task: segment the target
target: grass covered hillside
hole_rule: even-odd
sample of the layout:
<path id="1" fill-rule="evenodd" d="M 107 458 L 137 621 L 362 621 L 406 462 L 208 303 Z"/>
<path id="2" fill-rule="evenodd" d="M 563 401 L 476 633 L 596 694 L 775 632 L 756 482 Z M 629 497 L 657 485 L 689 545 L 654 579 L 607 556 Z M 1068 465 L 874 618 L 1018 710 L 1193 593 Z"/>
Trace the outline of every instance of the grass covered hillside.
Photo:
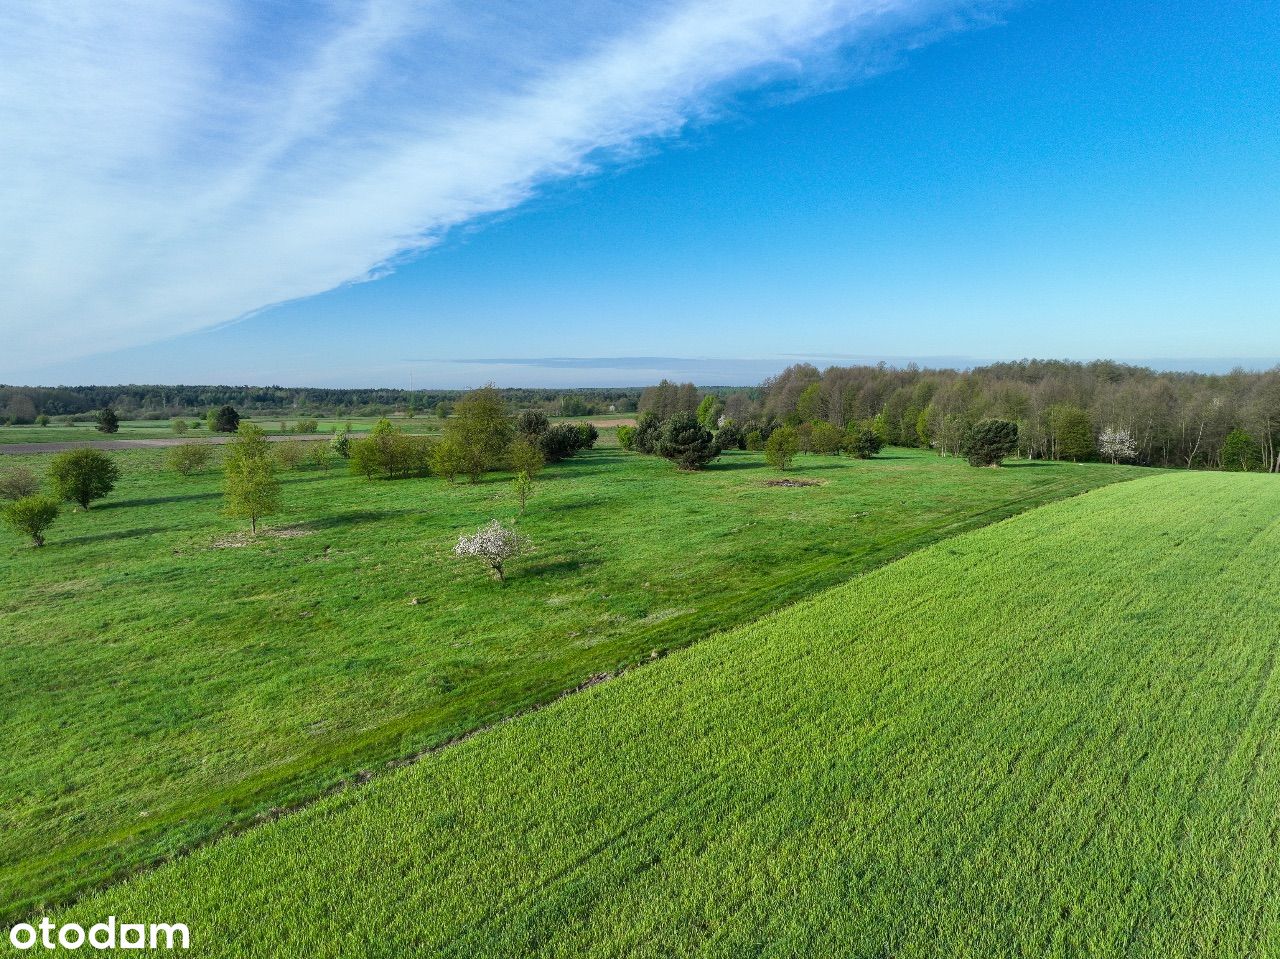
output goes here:
<path id="1" fill-rule="evenodd" d="M 804 455 L 786 476 L 818 483 L 800 488 L 774 487 L 760 455 L 734 452 L 700 474 L 681 474 L 665 461 L 614 450 L 595 450 L 544 470 L 520 527 L 536 550 L 511 565 L 505 586 L 451 556 L 459 534 L 518 512 L 508 476 L 453 486 L 440 479 L 368 481 L 338 468 L 284 473 L 282 512 L 255 541 L 244 523 L 224 517 L 217 471 L 182 478 L 166 470 L 161 449 L 112 453 L 123 474 L 115 493 L 86 512 L 64 511 L 38 550 L 5 533 L 0 542 L 0 751 L 17 758 L 0 772 L 0 906 L 8 917 L 71 894 L 273 810 L 547 700 L 592 678 L 751 619 L 936 540 L 1142 471 L 1098 465 L 1020 464 L 988 471 L 920 452 L 891 451 L 872 461 Z M 41 471 L 47 457 L 5 457 Z"/>
<path id="2" fill-rule="evenodd" d="M 367 955 L 743 956 L 1270 955 L 1280 952 L 1280 882 L 1274 812 L 1280 796 L 1280 633 L 1280 484 L 1260 475 L 1177 474 L 1116 485 L 947 541 L 802 603 L 428 757 L 416 765 L 95 895 L 61 918 L 88 924 L 105 916 L 188 922 L 198 955 L 345 955 L 358 944 Z M 719 495 L 749 499 L 753 518 L 765 508 L 729 471 Z M 854 485 L 875 485 L 858 466 Z"/>

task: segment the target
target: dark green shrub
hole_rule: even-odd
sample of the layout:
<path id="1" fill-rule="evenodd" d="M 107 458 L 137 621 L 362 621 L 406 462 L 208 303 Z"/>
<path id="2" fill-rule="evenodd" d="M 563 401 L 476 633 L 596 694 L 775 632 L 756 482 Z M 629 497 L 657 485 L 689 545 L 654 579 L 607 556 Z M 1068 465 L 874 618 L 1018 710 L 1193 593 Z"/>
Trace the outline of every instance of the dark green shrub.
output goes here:
<path id="1" fill-rule="evenodd" d="M 209 430 L 217 432 L 233 433 L 238 431 L 240 420 L 240 415 L 231 405 L 225 405 L 215 411 L 211 411 L 208 418 Z"/>
<path id="2" fill-rule="evenodd" d="M 1017 424 L 1006 420 L 996 419 L 984 419 L 970 426 L 965 436 L 962 451 L 972 466 L 997 466 L 1017 449 L 1018 433 Z"/>
<path id="3" fill-rule="evenodd" d="M 879 435 L 869 428 L 854 425 L 849 427 L 844 439 L 844 449 L 849 455 L 862 459 L 869 459 L 876 455 L 882 448 L 883 444 Z"/>
<path id="4" fill-rule="evenodd" d="M 98 431 L 108 434 L 112 434 L 117 432 L 119 428 L 119 422 L 118 417 L 114 410 L 110 407 L 106 407 L 97 414 L 96 421 L 96 427 Z"/>
<path id="5" fill-rule="evenodd" d="M 684 410 L 672 415 L 663 426 L 658 443 L 657 452 L 662 456 L 674 462 L 680 469 L 688 471 L 700 470 L 709 462 L 717 457 L 720 451 L 711 432 L 699 423 L 696 414 Z"/>
<path id="6" fill-rule="evenodd" d="M 515 423 L 516 432 L 526 437 L 539 437 L 550 428 L 550 423 L 545 411 L 533 409 L 523 411 L 517 415 Z"/>
<path id="7" fill-rule="evenodd" d="M 717 444 L 721 450 L 735 449 L 740 450 L 746 449 L 746 437 L 741 428 L 731 422 L 727 422 L 716 433 Z"/>

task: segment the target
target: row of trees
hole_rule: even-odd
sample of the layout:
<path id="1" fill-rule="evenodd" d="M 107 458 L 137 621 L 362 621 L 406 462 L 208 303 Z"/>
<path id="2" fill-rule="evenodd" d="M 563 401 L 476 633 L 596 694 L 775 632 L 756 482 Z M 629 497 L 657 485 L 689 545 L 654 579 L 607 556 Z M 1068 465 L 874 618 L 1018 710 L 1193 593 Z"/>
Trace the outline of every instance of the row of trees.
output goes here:
<path id="1" fill-rule="evenodd" d="M 466 391 L 458 390 L 337 389 L 230 386 L 140 385 L 54 387 L 0 386 L 0 422 L 15 424 L 37 423 L 39 417 L 88 416 L 110 406 L 123 418 L 168 419 L 177 416 L 202 418 L 206 410 L 229 406 L 255 413 L 310 413 L 347 416 L 358 415 L 382 416 L 397 412 L 430 412 L 446 415 Z M 500 390 L 504 402 L 516 408 L 537 408 L 567 417 L 636 411 L 641 391 L 635 388 L 539 389 L 511 388 Z"/>
<path id="2" fill-rule="evenodd" d="M 1158 373 L 1150 369 L 1108 362 L 1025 361 L 990 365 L 965 372 L 881 366 L 832 367 L 822 371 L 809 364 L 796 364 L 764 384 L 762 397 L 741 422 L 793 425 L 825 421 L 843 430 L 851 423 L 867 423 L 886 444 L 932 448 L 944 453 L 960 454 L 969 429 L 983 419 L 1002 419 L 1018 425 L 1018 454 L 1033 458 L 1065 460 L 1101 459 L 1166 466 L 1280 471 L 1280 368 L 1258 374 L 1238 370 L 1230 374 Z"/>

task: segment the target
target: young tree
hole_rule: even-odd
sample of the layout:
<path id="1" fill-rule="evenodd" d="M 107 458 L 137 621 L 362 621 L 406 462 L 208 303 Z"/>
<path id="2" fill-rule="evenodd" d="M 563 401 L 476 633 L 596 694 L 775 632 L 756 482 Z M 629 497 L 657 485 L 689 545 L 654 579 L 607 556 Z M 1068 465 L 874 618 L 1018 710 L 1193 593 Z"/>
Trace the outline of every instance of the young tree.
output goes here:
<path id="1" fill-rule="evenodd" d="M 723 406 L 716 394 L 706 394 L 698 405 L 696 413 L 698 423 L 708 430 L 715 430 L 718 425 L 718 418 L 723 410 Z"/>
<path id="2" fill-rule="evenodd" d="M 110 493 L 119 477 L 119 467 L 107 454 L 95 449 L 76 449 L 55 456 L 50 462 L 49 474 L 57 494 L 61 499 L 76 502 L 87 511 L 92 501 L 104 497 Z"/>
<path id="3" fill-rule="evenodd" d="M 432 464 L 433 471 L 439 476 L 443 477 L 450 483 L 454 483 L 457 477 L 463 470 L 465 466 L 465 456 L 458 440 L 452 437 L 446 437 L 435 446 Z"/>
<path id="4" fill-rule="evenodd" d="M 619 425 L 616 430 L 616 434 L 620 448 L 624 450 L 631 451 L 635 450 L 635 441 L 636 427 L 627 425 Z"/>
<path id="5" fill-rule="evenodd" d="M 329 443 L 329 448 L 343 459 L 347 459 L 351 454 L 351 441 L 349 428 L 344 427 L 335 432 Z"/>
<path id="6" fill-rule="evenodd" d="M 513 489 L 520 505 L 521 515 L 525 513 L 528 499 L 533 496 L 535 491 L 533 479 L 527 471 L 521 470 L 513 482 Z"/>
<path id="7" fill-rule="evenodd" d="M 818 421 L 813 423 L 810 437 L 810 448 L 813 453 L 823 455 L 829 455 L 839 453 L 844 443 L 844 438 L 840 431 L 833 425 L 825 421 Z"/>
<path id="8" fill-rule="evenodd" d="M 1136 461 L 1138 453 L 1136 442 L 1129 430 L 1122 427 L 1106 427 L 1099 433 L 1098 444 L 1099 454 L 1113 464 Z"/>
<path id="9" fill-rule="evenodd" d="M 280 484 L 276 474 L 276 465 L 262 430 L 254 424 L 245 422 L 239 426 L 236 438 L 231 444 L 224 466 L 224 483 L 225 511 L 230 516 L 250 519 L 252 533 L 256 534 L 258 520 L 279 511 L 281 494 Z"/>
<path id="10" fill-rule="evenodd" d="M 790 467 L 799 449 L 799 439 L 794 428 L 784 426 L 772 431 L 765 445 L 765 457 L 768 464 L 778 470 L 785 470 Z"/>
<path id="11" fill-rule="evenodd" d="M 476 558 L 487 566 L 493 576 L 500 582 L 505 581 L 505 566 L 508 561 L 531 548 L 529 540 L 514 529 L 506 526 L 500 521 L 495 519 L 472 535 L 461 535 L 453 553 L 460 558 Z"/>
<path id="12" fill-rule="evenodd" d="M 699 424 L 695 414 L 683 410 L 672 415 L 664 424 L 658 444 L 658 454 L 672 461 L 683 471 L 698 471 L 720 454 L 712 433 Z"/>
<path id="13" fill-rule="evenodd" d="M 512 470 L 519 474 L 525 474 L 530 478 L 536 475 L 543 467 L 545 462 L 543 454 L 539 447 L 526 434 L 520 434 L 511 444 L 508 453 L 508 457 Z"/>
<path id="14" fill-rule="evenodd" d="M 879 436 L 871 428 L 855 425 L 850 426 L 844 437 L 844 449 L 851 456 L 861 459 L 869 459 L 873 457 L 881 450 L 883 445 Z"/>
<path id="15" fill-rule="evenodd" d="M 0 506 L 0 516 L 9 527 L 17 534 L 31 538 L 34 547 L 44 546 L 44 533 L 57 517 L 59 512 L 59 503 L 50 496 L 31 495 Z"/>
<path id="16" fill-rule="evenodd" d="M 231 405 L 225 405 L 214 411 L 210 411 L 208 419 L 210 431 L 230 433 L 237 432 L 240 424 L 240 415 Z"/>
<path id="17" fill-rule="evenodd" d="M 210 462 L 213 450 L 208 443 L 181 443 L 170 448 L 167 457 L 168 463 L 171 469 L 183 476 L 203 470 Z"/>
<path id="18" fill-rule="evenodd" d="M 745 435 L 745 448 L 750 451 L 758 452 L 765 449 L 765 441 L 762 432 L 758 429 L 752 429 Z"/>
<path id="19" fill-rule="evenodd" d="M 43 427 L 47 427 L 50 422 L 50 418 L 46 413 L 41 413 L 36 416 L 35 421 L 38 426 Z"/>
<path id="20" fill-rule="evenodd" d="M 96 418 L 96 426 L 97 430 L 103 433 L 110 434 L 116 433 L 119 428 L 119 422 L 118 417 L 114 409 L 109 406 L 99 411 Z"/>
<path id="21" fill-rule="evenodd" d="M 36 494 L 41 486 L 41 481 L 29 468 L 18 466 L 0 471 L 0 500 L 19 500 Z"/>
<path id="22" fill-rule="evenodd" d="M 967 431 L 962 451 L 972 466 L 999 466 L 1004 458 L 1012 454 L 1017 448 L 1018 430 L 1016 423 L 998 419 L 985 419 L 976 423 Z"/>
<path id="23" fill-rule="evenodd" d="M 500 394 L 491 384 L 464 395 L 458 402 L 452 418 L 445 423 L 444 439 L 455 441 L 463 456 L 463 471 L 468 474 L 472 482 L 477 482 L 483 473 L 500 465 L 512 437 L 513 427 Z"/>
<path id="24" fill-rule="evenodd" d="M 189 430 L 189 425 L 185 419 L 176 417 L 171 420 L 171 430 L 174 434 L 179 435 L 185 434 Z"/>

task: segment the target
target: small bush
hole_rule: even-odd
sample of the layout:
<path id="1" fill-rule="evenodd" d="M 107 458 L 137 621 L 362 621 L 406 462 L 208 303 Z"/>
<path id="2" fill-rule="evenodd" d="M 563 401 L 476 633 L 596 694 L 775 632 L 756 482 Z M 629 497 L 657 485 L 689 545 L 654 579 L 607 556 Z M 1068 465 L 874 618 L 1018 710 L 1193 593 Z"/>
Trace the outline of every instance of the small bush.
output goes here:
<path id="1" fill-rule="evenodd" d="M 0 518 L 19 535 L 29 537 L 36 548 L 44 545 L 44 533 L 57 517 L 59 512 L 59 504 L 54 498 L 47 496 L 31 495 L 0 506 Z"/>
<path id="2" fill-rule="evenodd" d="M 757 429 L 748 431 L 745 437 L 745 449 L 756 452 L 763 451 L 765 447 L 765 440 L 761 431 Z"/>
<path id="3" fill-rule="evenodd" d="M 241 418 L 237 411 L 231 405 L 225 405 L 215 411 L 211 411 L 208 415 L 208 428 L 214 432 L 237 433 Z"/>
<path id="4" fill-rule="evenodd" d="M 883 443 L 879 435 L 870 428 L 854 425 L 849 427 L 844 439 L 844 449 L 849 455 L 862 459 L 869 459 L 875 456 L 883 447 Z"/>
<path id="5" fill-rule="evenodd" d="M 50 422 L 50 417 L 46 414 L 42 413 L 37 415 L 35 419 L 36 424 L 41 427 L 47 427 Z"/>
<path id="6" fill-rule="evenodd" d="M 208 443 L 185 443 L 171 447 L 167 455 L 167 461 L 170 468 L 181 475 L 185 476 L 204 470 L 209 464 L 212 457 L 213 449 Z"/>
<path id="7" fill-rule="evenodd" d="M 994 419 L 985 419 L 974 424 L 967 430 L 962 448 L 962 452 L 972 466 L 999 466 L 1003 459 L 1012 454 L 1017 448 L 1018 432 L 1017 424 L 1006 420 Z"/>
<path id="8" fill-rule="evenodd" d="M 768 464 L 778 470 L 786 470 L 791 466 L 799 449 L 799 438 L 794 427 L 782 427 L 772 432 L 765 444 L 765 456 Z"/>
<path id="9" fill-rule="evenodd" d="M 634 442 L 636 431 L 636 427 L 627 425 L 622 425 L 617 427 L 616 433 L 619 445 L 623 450 L 634 451 Z"/>
<path id="10" fill-rule="evenodd" d="M 345 460 L 350 457 L 352 440 L 351 440 L 349 427 L 345 427 L 335 432 L 329 443 L 330 450 Z"/>
<path id="11" fill-rule="evenodd" d="M 287 470 L 296 469 L 303 461 L 306 456 L 306 450 L 302 442 L 294 440 L 273 443 L 273 454 L 278 465 Z"/>
<path id="12" fill-rule="evenodd" d="M 309 466 L 320 469 L 328 470 L 332 463 L 332 455 L 327 443 L 314 442 L 306 444 L 309 448 L 306 460 Z"/>
<path id="13" fill-rule="evenodd" d="M 18 500 L 35 495 L 41 488 L 41 482 L 34 472 L 25 467 L 17 466 L 0 471 L 0 500 Z"/>
<path id="14" fill-rule="evenodd" d="M 572 456 L 581 449 L 584 439 L 583 434 L 575 424 L 561 423 L 552 426 L 539 437 L 539 445 L 546 462 L 557 462 Z"/>
<path id="15" fill-rule="evenodd" d="M 313 419 L 304 419 L 298 421 L 294 427 L 294 432 L 300 434 L 313 434 L 318 432 L 319 425 L 317 420 Z"/>
<path id="16" fill-rule="evenodd" d="M 104 453 L 95 449 L 77 449 L 56 455 L 50 463 L 49 474 L 59 498 L 76 502 L 83 508 L 88 509 L 92 501 L 104 497 L 110 493 L 119 477 L 119 469 L 116 463 Z"/>
<path id="17" fill-rule="evenodd" d="M 189 426 L 186 420 L 182 418 L 172 418 L 170 425 L 171 431 L 178 436 L 184 434 L 188 431 Z"/>
<path id="18" fill-rule="evenodd" d="M 116 433 L 119 428 L 119 422 L 118 417 L 114 410 L 110 407 L 106 407 L 97 414 L 96 421 L 96 426 L 97 430 L 103 433 L 110 434 Z"/>

